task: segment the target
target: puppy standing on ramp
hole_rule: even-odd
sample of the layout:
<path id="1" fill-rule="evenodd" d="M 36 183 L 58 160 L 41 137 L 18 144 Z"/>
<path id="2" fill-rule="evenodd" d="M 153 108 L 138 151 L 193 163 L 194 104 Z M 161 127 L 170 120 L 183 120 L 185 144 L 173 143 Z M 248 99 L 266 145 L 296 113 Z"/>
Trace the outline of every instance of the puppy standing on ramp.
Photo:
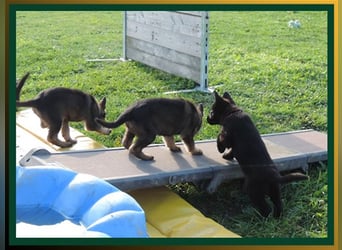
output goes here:
<path id="1" fill-rule="evenodd" d="M 219 152 L 222 153 L 227 149 L 229 150 L 222 157 L 228 160 L 232 160 L 235 156 L 245 176 L 245 188 L 252 202 L 262 216 L 267 217 L 270 213 L 272 209 L 265 200 L 265 195 L 269 196 L 274 205 L 274 217 L 280 217 L 282 210 L 282 205 L 280 191 L 280 184 L 294 181 L 305 180 L 309 177 L 300 173 L 293 173 L 281 176 L 276 166 L 272 160 L 262 139 L 257 129 L 249 116 L 238 107 L 226 91 L 222 98 L 214 91 L 215 98 L 215 102 L 207 119 L 208 123 L 213 125 L 218 124 L 223 127 L 217 138 L 217 147 Z"/>
<path id="2" fill-rule="evenodd" d="M 200 149 L 195 148 L 194 137 L 199 130 L 202 124 L 203 108 L 201 104 L 197 106 L 187 100 L 179 99 L 155 98 L 141 100 L 139 101 L 128 108 L 120 115 L 116 121 L 112 122 L 108 122 L 98 119 L 98 122 L 104 126 L 110 128 L 115 128 L 125 123 L 126 125 L 126 131 L 122 143 L 125 148 L 129 150 L 130 153 L 143 160 L 153 160 L 153 156 L 146 155 L 141 151 L 146 147 L 153 142 L 157 135 L 163 136 L 164 141 L 167 146 L 173 152 L 178 152 L 182 150 L 175 145 L 174 138 L 173 136 L 179 134 L 186 146 L 189 152 L 194 155 L 201 155 L 202 153 Z M 132 144 L 135 135 L 137 137 L 136 141 Z"/>
<path id="3" fill-rule="evenodd" d="M 49 129 L 47 140 L 53 144 L 63 148 L 71 146 L 78 142 L 70 137 L 69 121 L 85 121 L 85 128 L 89 131 L 96 131 L 106 135 L 110 134 L 111 130 L 100 125 L 96 120 L 96 118 L 105 119 L 105 112 L 106 100 L 104 97 L 98 104 L 94 97 L 79 90 L 59 87 L 44 90 L 38 94 L 38 96 L 34 99 L 26 101 L 19 101 L 19 95 L 17 95 L 16 107 L 32 107 L 33 111 L 41 119 L 41 127 Z M 58 133 L 62 128 L 62 135 L 65 141 L 58 140 Z M 17 93 L 19 94 L 24 82 L 23 80 L 21 85 L 17 84 Z M 23 77 L 27 78 L 28 74 Z"/>

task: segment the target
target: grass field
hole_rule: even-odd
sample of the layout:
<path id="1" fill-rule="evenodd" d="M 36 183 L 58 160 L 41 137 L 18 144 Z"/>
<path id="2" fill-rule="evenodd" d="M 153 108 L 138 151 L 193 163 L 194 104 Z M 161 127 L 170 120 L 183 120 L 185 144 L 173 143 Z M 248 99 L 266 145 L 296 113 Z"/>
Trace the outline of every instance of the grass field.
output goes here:
<path id="1" fill-rule="evenodd" d="M 261 133 L 271 133 L 312 128 L 327 133 L 327 13 L 322 11 L 306 12 L 283 11 L 265 12 L 210 12 L 209 76 L 209 85 L 213 86 L 224 83 L 217 88 L 218 92 L 230 91 L 237 104 L 250 114 Z M 30 99 L 43 89 L 54 86 L 62 86 L 82 89 L 98 98 L 107 97 L 107 120 L 113 120 L 130 104 L 138 99 L 149 97 L 164 96 L 162 92 L 192 88 L 196 85 L 193 82 L 161 72 L 133 61 L 99 62 L 90 62 L 86 59 L 103 58 L 120 58 L 122 54 L 122 12 L 46 12 L 23 12 L 17 12 L 16 49 L 16 74 L 18 78 L 29 71 L 31 75 L 22 92 L 21 100 Z M 309 166 L 310 181 L 290 184 L 282 187 L 284 206 L 284 215 L 278 221 L 272 218 L 262 219 L 251 206 L 246 196 L 241 192 L 238 182 L 223 184 L 215 194 L 209 195 L 198 191 L 189 183 L 170 187 L 207 215 L 243 237 L 292 238 L 327 237 L 327 209 L 328 201 L 327 162 Z M 81 123 L 75 123 L 71 125 L 108 147 L 120 146 L 124 127 L 117 128 L 108 136 L 84 131 Z M 205 105 L 205 117 L 213 101 L 212 95 L 198 92 L 173 94 Z M 216 138 L 219 128 L 204 123 L 195 140 Z M 287 24 L 291 19 L 299 19 L 302 25 L 299 29 L 289 28 Z M 156 142 L 162 142 L 159 137 Z"/>

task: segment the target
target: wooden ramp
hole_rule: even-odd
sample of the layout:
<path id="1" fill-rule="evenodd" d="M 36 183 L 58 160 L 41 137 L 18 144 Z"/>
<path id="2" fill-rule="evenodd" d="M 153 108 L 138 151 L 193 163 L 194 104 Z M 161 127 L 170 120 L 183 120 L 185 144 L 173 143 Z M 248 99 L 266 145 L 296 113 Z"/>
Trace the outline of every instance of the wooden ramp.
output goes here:
<path id="1" fill-rule="evenodd" d="M 55 165 L 64 166 L 80 173 L 87 173 L 104 179 L 122 190 L 131 190 L 149 187 L 159 186 L 184 182 L 196 182 L 204 180 L 208 180 L 207 191 L 212 192 L 224 181 L 231 179 L 241 178 L 243 175 L 236 161 L 227 161 L 223 159 L 221 154 L 216 150 L 216 140 L 210 140 L 208 141 L 199 141 L 195 143 L 205 153 L 201 156 L 193 156 L 187 153 L 183 147 L 183 152 L 177 153 L 170 152 L 164 145 L 152 145 L 144 149 L 144 153 L 153 155 L 155 160 L 148 162 L 140 160 L 129 154 L 127 150 L 123 148 L 115 148 L 73 151 L 59 152 L 51 152 L 45 149 L 33 149 L 22 158 L 19 163 L 24 166 L 43 165 Z M 312 130 L 303 130 L 291 132 L 264 135 L 263 139 L 272 157 L 279 167 L 280 171 L 296 169 L 300 168 L 306 171 L 309 163 L 327 160 L 327 135 L 323 133 Z"/>

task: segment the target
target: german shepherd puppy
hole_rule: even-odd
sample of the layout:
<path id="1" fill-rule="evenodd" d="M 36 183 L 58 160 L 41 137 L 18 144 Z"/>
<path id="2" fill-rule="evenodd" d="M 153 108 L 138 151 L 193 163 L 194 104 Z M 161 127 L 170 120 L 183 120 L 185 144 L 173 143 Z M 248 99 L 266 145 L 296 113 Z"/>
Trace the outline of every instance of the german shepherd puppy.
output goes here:
<path id="1" fill-rule="evenodd" d="M 110 134 L 111 130 L 100 125 L 96 120 L 96 118 L 105 119 L 105 114 L 106 98 L 103 98 L 98 104 L 94 97 L 79 90 L 60 87 L 52 88 L 44 90 L 38 94 L 36 98 L 26 101 L 19 101 L 19 94 L 23 84 L 28 75 L 24 75 L 26 76 L 25 80 L 22 80 L 17 83 L 17 96 L 16 107 L 32 107 L 33 111 L 41 119 L 41 127 L 49 129 L 47 140 L 53 144 L 63 148 L 71 146 L 78 142 L 70 137 L 69 121 L 85 121 L 85 128 L 89 131 L 96 131 L 106 135 Z M 61 128 L 62 130 L 62 135 L 65 141 L 58 140 L 58 134 Z"/>
<path id="2" fill-rule="evenodd" d="M 210 113 L 207 119 L 208 123 L 212 125 L 217 124 L 221 125 L 222 129 L 217 138 L 217 147 L 219 152 L 222 153 L 227 149 L 229 150 L 222 157 L 228 160 L 232 160 L 235 156 L 245 176 L 245 180 L 244 187 L 252 202 L 262 216 L 267 217 L 270 213 L 272 209 L 265 200 L 265 196 L 268 195 L 274 205 L 274 217 L 279 217 L 282 212 L 282 207 L 280 189 L 280 184 L 293 181 L 306 180 L 308 176 L 298 173 L 294 173 L 283 176 L 281 176 L 276 166 L 272 160 L 262 139 L 257 129 L 249 116 L 239 108 L 229 94 L 226 91 L 222 97 L 214 91 L 215 100 Z"/>
<path id="3" fill-rule="evenodd" d="M 98 122 L 104 126 L 110 128 L 115 128 L 125 123 L 126 129 L 122 142 L 123 146 L 133 155 L 143 160 L 154 160 L 153 156 L 146 155 L 141 150 L 153 142 L 157 135 L 163 136 L 164 141 L 167 147 L 173 152 L 178 152 L 182 150 L 175 145 L 174 138 L 173 136 L 179 134 L 186 146 L 189 152 L 194 155 L 201 155 L 202 153 L 200 149 L 195 148 L 194 137 L 201 127 L 203 114 L 203 107 L 201 104 L 196 107 L 193 103 L 182 99 L 153 98 L 141 100 L 129 107 L 120 115 L 116 121 L 112 122 L 108 122 L 98 119 Z M 136 141 L 131 145 L 135 136 L 137 137 Z"/>

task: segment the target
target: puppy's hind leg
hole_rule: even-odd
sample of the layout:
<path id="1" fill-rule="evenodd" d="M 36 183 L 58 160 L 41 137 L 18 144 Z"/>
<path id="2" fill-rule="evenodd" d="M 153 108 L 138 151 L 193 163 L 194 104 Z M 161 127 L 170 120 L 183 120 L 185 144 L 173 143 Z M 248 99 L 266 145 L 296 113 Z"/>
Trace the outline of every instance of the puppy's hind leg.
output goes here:
<path id="1" fill-rule="evenodd" d="M 40 124 L 41 128 L 48 128 L 49 126 L 49 122 L 44 119 L 44 117 L 48 117 L 48 114 L 45 113 L 43 114 L 36 109 L 34 108 L 32 108 L 33 112 L 40 118 Z"/>
<path id="2" fill-rule="evenodd" d="M 203 154 L 201 150 L 196 148 L 195 145 L 194 141 L 192 136 L 188 136 L 188 135 L 186 136 L 181 136 L 183 141 L 189 152 L 193 155 L 201 155 Z"/>
<path id="3" fill-rule="evenodd" d="M 62 135 L 66 142 L 71 142 L 69 143 L 76 144 L 77 142 L 77 141 L 72 139 L 70 136 L 70 130 L 69 126 L 68 121 L 64 119 L 62 122 Z"/>
<path id="4" fill-rule="evenodd" d="M 47 138 L 48 141 L 53 144 L 63 148 L 70 147 L 74 144 L 70 142 L 64 142 L 58 139 L 58 134 L 61 127 L 62 123 L 61 121 L 56 121 L 52 123 L 50 123 L 49 130 Z"/>
<path id="5" fill-rule="evenodd" d="M 181 152 L 181 148 L 177 146 L 176 145 L 174 139 L 174 137 L 172 136 L 163 136 L 163 140 L 167 147 L 173 152 Z"/>
<path id="6" fill-rule="evenodd" d="M 282 206 L 281 196 L 280 191 L 280 187 L 278 183 L 274 183 L 270 188 L 270 195 L 269 193 L 270 198 L 274 205 L 274 209 L 273 213 L 275 218 L 279 218 L 281 214 L 283 209 Z"/>
<path id="7" fill-rule="evenodd" d="M 135 134 L 131 132 L 130 132 L 128 128 L 127 127 L 124 135 L 124 136 L 122 140 L 122 145 L 127 149 L 129 149 L 132 144 L 133 140 L 135 136 Z"/>
<path id="8" fill-rule="evenodd" d="M 129 152 L 136 156 L 137 158 L 148 161 L 153 160 L 154 158 L 153 156 L 147 155 L 142 152 L 143 147 L 144 148 L 154 141 L 156 135 L 152 134 L 148 135 L 138 137 L 134 144 L 130 147 Z"/>
<path id="9" fill-rule="evenodd" d="M 268 203 L 266 202 L 265 198 L 265 194 L 263 191 L 263 187 L 260 187 L 260 183 L 255 183 L 251 185 L 251 183 L 247 183 L 246 186 L 247 192 L 250 199 L 253 204 L 257 209 L 262 216 L 264 217 L 268 217 L 272 210 Z"/>

